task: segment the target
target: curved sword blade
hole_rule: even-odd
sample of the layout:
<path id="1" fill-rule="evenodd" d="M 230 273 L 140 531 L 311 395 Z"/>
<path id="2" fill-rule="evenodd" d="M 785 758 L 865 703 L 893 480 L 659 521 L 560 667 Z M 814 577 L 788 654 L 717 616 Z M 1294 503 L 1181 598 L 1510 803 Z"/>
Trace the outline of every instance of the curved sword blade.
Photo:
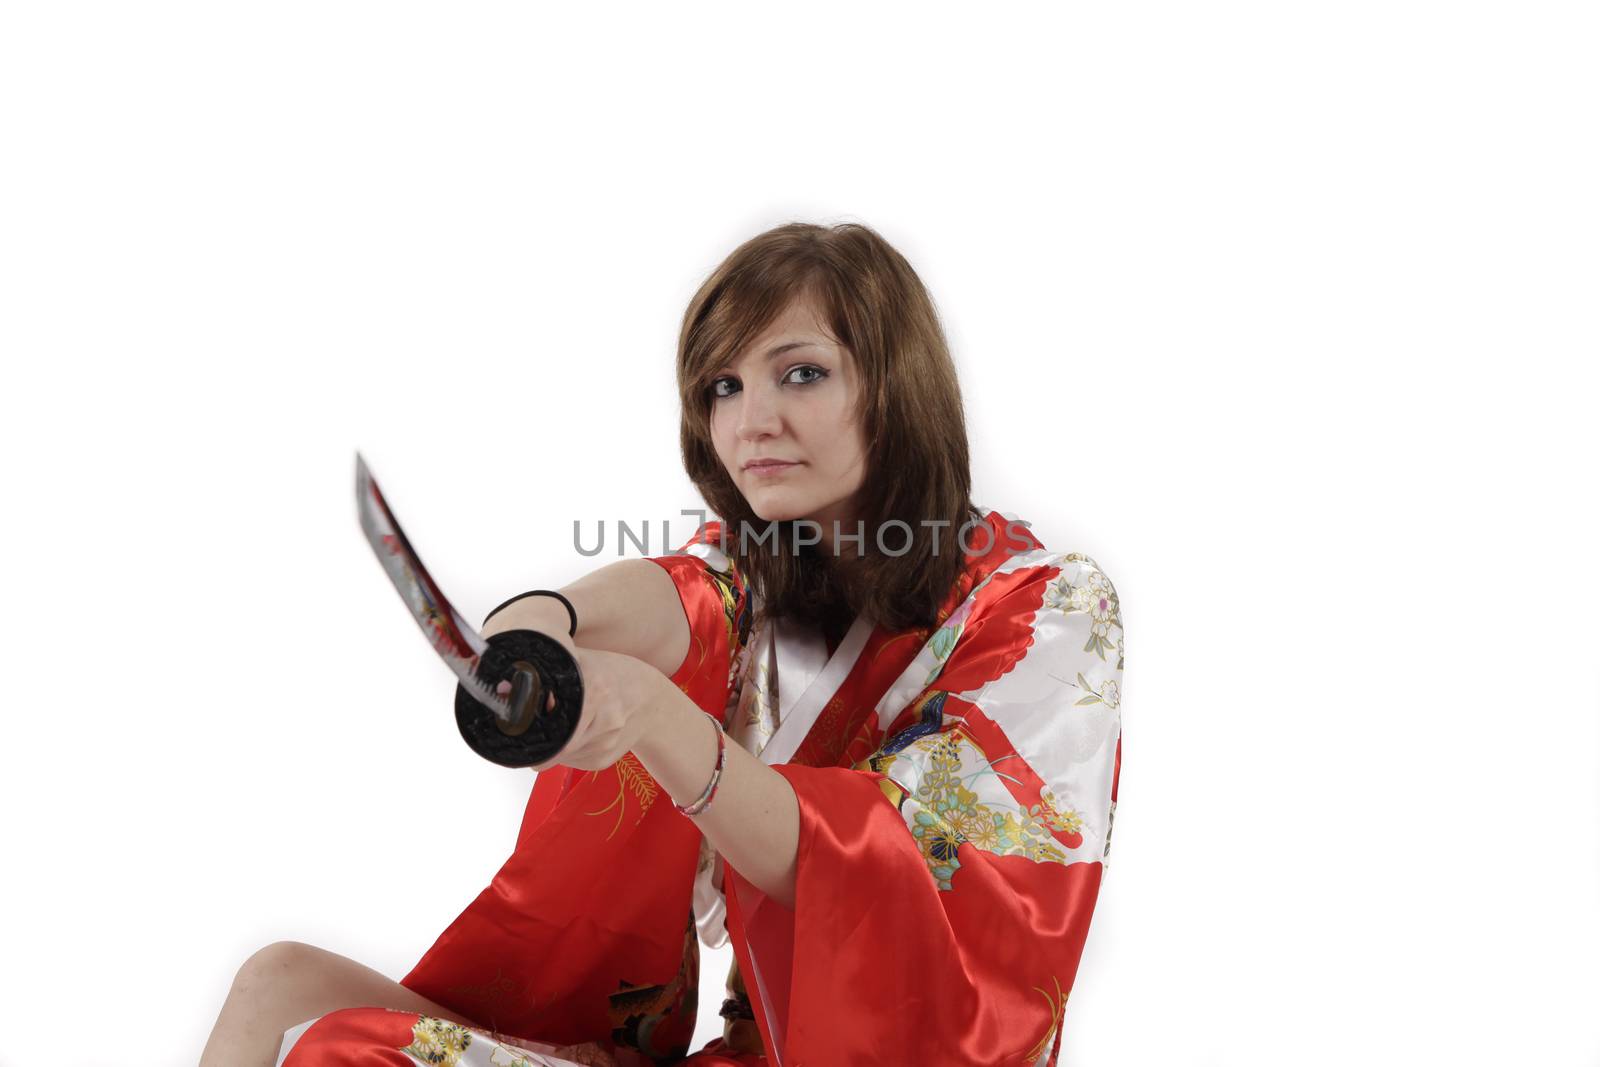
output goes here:
<path id="1" fill-rule="evenodd" d="M 359 518 L 363 532 L 389 578 L 430 643 L 471 695 L 507 723 L 514 718 L 510 705 L 475 675 L 480 657 L 489 645 L 459 614 L 446 599 L 417 556 L 386 503 L 382 493 L 359 452 L 356 457 L 356 492 Z"/>

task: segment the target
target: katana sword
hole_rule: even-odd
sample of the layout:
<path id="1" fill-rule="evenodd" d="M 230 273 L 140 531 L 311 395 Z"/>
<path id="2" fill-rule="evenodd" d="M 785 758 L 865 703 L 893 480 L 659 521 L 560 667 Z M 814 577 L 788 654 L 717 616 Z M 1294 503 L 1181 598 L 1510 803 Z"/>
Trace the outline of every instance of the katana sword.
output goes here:
<path id="1" fill-rule="evenodd" d="M 480 755 L 504 766 L 519 767 L 542 763 L 557 754 L 575 732 L 581 713 L 583 688 L 576 662 L 560 641 L 533 630 L 509 630 L 485 639 L 461 617 L 426 570 L 399 525 L 363 458 L 356 454 L 356 496 L 361 529 L 389 578 L 433 648 L 459 680 L 455 713 L 463 737 Z M 511 683 L 509 693 L 502 696 L 498 689 L 503 682 Z M 547 709 L 547 695 L 554 693 L 555 704 Z"/>

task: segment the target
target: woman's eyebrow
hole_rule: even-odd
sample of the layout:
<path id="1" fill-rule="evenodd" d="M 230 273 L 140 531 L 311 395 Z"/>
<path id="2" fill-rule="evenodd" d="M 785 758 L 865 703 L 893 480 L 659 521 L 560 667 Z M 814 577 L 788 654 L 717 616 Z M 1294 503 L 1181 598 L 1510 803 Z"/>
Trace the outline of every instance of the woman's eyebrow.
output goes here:
<path id="1" fill-rule="evenodd" d="M 765 354 L 765 358 L 770 360 L 785 352 L 804 347 L 826 348 L 823 344 L 817 341 L 790 340 L 790 341 L 782 342 L 770 348 Z M 731 370 L 738 361 L 729 359 L 724 365 L 724 369 Z"/>
<path id="2" fill-rule="evenodd" d="M 812 341 L 790 341 L 774 346 L 767 351 L 766 357 L 770 359 L 782 353 L 793 349 L 805 347 L 822 347 L 819 343 Z"/>

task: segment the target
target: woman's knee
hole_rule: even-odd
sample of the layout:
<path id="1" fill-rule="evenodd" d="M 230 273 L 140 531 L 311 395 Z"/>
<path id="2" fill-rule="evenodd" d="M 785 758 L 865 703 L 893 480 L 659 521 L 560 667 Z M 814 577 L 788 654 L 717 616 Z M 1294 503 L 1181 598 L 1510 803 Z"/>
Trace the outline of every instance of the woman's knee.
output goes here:
<path id="1" fill-rule="evenodd" d="M 307 943 L 293 940 L 279 940 L 260 948 L 248 958 L 241 969 L 255 970 L 259 969 L 301 965 L 305 961 L 327 951 Z"/>
<path id="2" fill-rule="evenodd" d="M 320 956 L 326 955 L 325 951 L 301 942 L 286 940 L 272 943 L 258 950 L 245 960 L 236 974 L 234 981 L 235 987 L 255 987 L 303 975 L 318 964 Z"/>

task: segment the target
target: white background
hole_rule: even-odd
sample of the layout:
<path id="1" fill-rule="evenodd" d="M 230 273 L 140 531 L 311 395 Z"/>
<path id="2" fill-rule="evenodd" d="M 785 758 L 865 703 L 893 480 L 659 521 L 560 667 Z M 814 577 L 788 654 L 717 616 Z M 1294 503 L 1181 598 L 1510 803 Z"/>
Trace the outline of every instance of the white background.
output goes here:
<path id="1" fill-rule="evenodd" d="M 456 735 L 450 678 L 410 622 L 357 530 L 352 455 L 362 448 L 439 582 L 475 620 L 510 592 L 566 583 L 596 564 L 572 550 L 572 521 L 660 520 L 699 504 L 678 464 L 672 360 L 681 313 L 700 280 L 741 240 L 788 219 L 867 222 L 904 252 L 935 295 L 963 376 L 978 502 L 1029 518 L 1048 547 L 1091 553 L 1118 584 L 1128 631 L 1123 771 L 1113 858 L 1068 1012 L 1063 1064 L 1594 1064 L 1600 1055 L 1600 694 L 1596 488 L 1596 22 L 1587 4 L 1337 4 L 947 5 L 525 5 L 17 3 L 0 15 L 0 265 L 4 542 L 0 1064 L 194 1063 L 238 964 L 271 940 L 307 940 L 401 977 L 509 855 L 532 776 L 483 762 Z M 701 1040 L 715 1033 L 727 952 L 705 955 Z"/>

